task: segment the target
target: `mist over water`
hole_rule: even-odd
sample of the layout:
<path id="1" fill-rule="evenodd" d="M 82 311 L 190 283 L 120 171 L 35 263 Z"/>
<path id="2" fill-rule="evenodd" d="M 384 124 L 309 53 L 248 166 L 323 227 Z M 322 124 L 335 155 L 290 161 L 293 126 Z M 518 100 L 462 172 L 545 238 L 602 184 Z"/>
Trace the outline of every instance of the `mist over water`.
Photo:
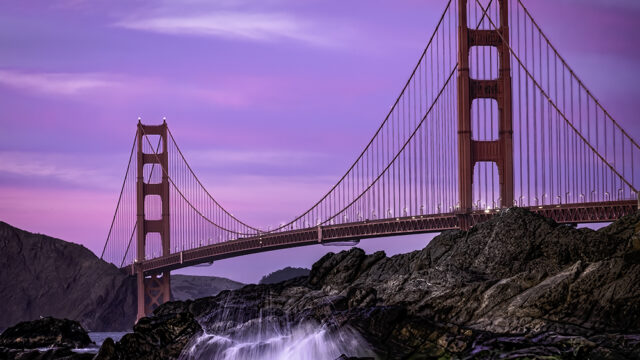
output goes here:
<path id="1" fill-rule="evenodd" d="M 190 343 L 181 356 L 180 360 L 211 359 L 254 359 L 258 360 L 277 359 L 337 359 L 342 353 L 351 356 L 375 356 L 369 345 L 359 333 L 348 327 L 335 328 L 320 324 L 314 321 L 306 321 L 292 325 L 286 324 L 280 326 L 278 320 L 270 318 L 261 318 L 244 323 L 227 330 L 222 334 L 215 334 L 206 332 Z"/>

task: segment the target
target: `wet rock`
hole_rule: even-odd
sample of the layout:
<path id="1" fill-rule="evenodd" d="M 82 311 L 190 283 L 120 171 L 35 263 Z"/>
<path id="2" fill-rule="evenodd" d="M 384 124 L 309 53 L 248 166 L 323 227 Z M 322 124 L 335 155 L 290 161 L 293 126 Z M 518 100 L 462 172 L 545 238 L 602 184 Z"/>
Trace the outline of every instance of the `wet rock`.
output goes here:
<path id="1" fill-rule="evenodd" d="M 0 359 L 15 360 L 92 360 L 95 354 L 85 353 L 76 353 L 68 348 L 56 348 L 44 350 L 22 350 L 16 349 L 0 348 Z"/>
<path id="2" fill-rule="evenodd" d="M 0 347 L 4 347 L 18 349 L 30 349 L 48 347 L 64 347 L 75 348 L 86 347 L 93 344 L 87 333 L 78 322 L 65 319 L 58 319 L 47 317 L 38 320 L 22 322 L 5 330 L 0 336 Z"/>
<path id="3" fill-rule="evenodd" d="M 177 359 L 185 347 L 193 337 L 198 335 L 202 332 L 202 328 L 195 320 L 193 314 L 186 312 L 174 314 L 160 315 L 140 319 L 133 329 L 133 333 L 126 334 L 115 344 L 112 339 L 106 339 L 96 356 L 96 360 L 146 360 Z"/>

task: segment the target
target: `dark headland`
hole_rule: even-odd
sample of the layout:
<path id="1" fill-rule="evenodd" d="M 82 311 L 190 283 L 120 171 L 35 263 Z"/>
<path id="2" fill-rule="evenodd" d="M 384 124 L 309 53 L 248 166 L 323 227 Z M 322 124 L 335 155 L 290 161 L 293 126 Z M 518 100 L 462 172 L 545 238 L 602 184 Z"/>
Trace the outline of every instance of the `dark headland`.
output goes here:
<path id="1" fill-rule="evenodd" d="M 136 312 L 136 296 L 135 279 L 126 275 L 115 266 L 100 259 L 92 252 L 83 246 L 40 234 L 31 233 L 14 227 L 4 222 L 0 222 L 0 331 L 19 322 L 47 317 L 66 318 L 77 321 L 85 328 L 92 331 L 129 331 L 135 322 Z M 172 280 L 172 297 L 177 300 L 193 299 L 218 294 L 221 290 L 236 289 L 245 284 L 223 278 L 204 276 L 173 275 Z"/>

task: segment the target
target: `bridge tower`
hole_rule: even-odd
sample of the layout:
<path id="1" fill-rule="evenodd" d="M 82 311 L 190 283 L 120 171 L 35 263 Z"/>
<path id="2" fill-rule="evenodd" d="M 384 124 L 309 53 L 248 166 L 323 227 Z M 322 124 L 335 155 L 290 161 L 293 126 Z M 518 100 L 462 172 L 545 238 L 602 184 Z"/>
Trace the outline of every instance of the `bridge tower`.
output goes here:
<path id="1" fill-rule="evenodd" d="M 141 264 L 145 259 L 147 235 L 151 233 L 156 233 L 160 235 L 162 247 L 162 256 L 170 256 L 169 195 L 168 164 L 168 134 L 166 121 L 161 125 L 143 125 L 139 120 L 137 136 L 137 184 L 136 189 L 137 197 L 137 246 L 136 263 Z M 166 271 L 160 275 L 156 274 L 147 277 L 139 266 L 135 268 L 137 279 L 137 289 L 138 305 L 137 318 L 139 319 L 151 313 L 154 308 L 161 304 L 170 300 L 170 272 Z M 161 219 L 146 219 L 145 199 L 151 195 L 160 196 L 162 211 Z M 149 143 L 147 135 L 160 135 L 162 148 L 157 154 L 143 152 L 143 143 Z M 160 183 L 145 183 L 144 164 L 151 164 L 155 168 L 152 172 L 161 171 L 162 175 Z"/>
<path id="2" fill-rule="evenodd" d="M 469 229 L 468 215 L 473 206 L 473 178 L 475 163 L 480 162 L 493 162 L 497 165 L 500 190 L 500 207 L 504 208 L 513 205 L 514 192 L 513 165 L 512 86 L 510 63 L 509 36 L 508 19 L 509 21 L 508 0 L 499 0 L 500 14 L 499 30 L 476 30 L 468 27 L 467 0 L 459 0 L 458 67 L 458 131 L 459 163 L 459 195 L 461 228 Z M 490 141 L 473 140 L 471 121 L 472 102 L 478 99 L 495 99 L 498 107 L 498 138 Z M 476 46 L 495 47 L 498 52 L 499 70 L 497 78 L 484 80 L 470 78 L 470 49 Z"/>

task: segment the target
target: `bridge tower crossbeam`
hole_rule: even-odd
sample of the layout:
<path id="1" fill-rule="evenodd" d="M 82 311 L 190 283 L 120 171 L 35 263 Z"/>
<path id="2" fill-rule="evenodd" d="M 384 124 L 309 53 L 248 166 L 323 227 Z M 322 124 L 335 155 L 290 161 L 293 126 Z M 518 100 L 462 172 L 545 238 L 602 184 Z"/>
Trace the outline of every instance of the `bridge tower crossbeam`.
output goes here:
<path id="1" fill-rule="evenodd" d="M 458 107 L 459 187 L 459 210 L 461 227 L 467 230 L 470 226 L 468 215 L 473 209 L 473 178 L 475 163 L 480 162 L 493 162 L 497 164 L 500 190 L 500 208 L 512 206 L 514 196 L 513 157 L 512 91 L 510 60 L 510 52 L 508 44 L 509 35 L 508 18 L 508 0 L 499 0 L 500 14 L 500 28 L 496 30 L 484 30 L 472 29 L 468 27 L 467 0 L 459 0 L 458 62 Z M 498 106 L 498 139 L 487 141 L 474 140 L 472 135 L 471 116 L 472 102 L 478 99 L 495 99 Z M 499 76 L 495 79 L 471 79 L 470 74 L 470 49 L 476 46 L 494 47 L 498 50 L 499 64 Z"/>

